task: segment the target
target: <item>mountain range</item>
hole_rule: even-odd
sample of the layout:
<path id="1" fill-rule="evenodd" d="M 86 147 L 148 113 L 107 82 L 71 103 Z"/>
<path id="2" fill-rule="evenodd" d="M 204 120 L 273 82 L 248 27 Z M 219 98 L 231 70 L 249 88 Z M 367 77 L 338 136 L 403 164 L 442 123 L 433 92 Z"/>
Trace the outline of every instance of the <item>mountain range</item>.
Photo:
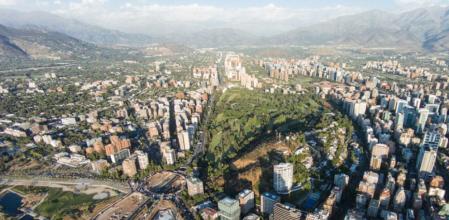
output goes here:
<path id="1" fill-rule="evenodd" d="M 44 12 L 23 12 L 0 8 L 0 57 L 55 58 L 64 58 L 74 56 L 82 56 L 82 53 L 98 47 L 113 46 L 125 46 L 142 47 L 156 43 L 175 43 L 195 47 L 220 47 L 246 45 L 347 45 L 365 47 L 390 47 L 413 50 L 419 50 L 431 52 L 449 50 L 449 7 L 431 7 L 418 9 L 401 13 L 392 13 L 376 10 L 340 17 L 324 22 L 295 29 L 288 32 L 263 37 L 254 35 L 249 32 L 231 28 L 222 28 L 208 29 L 192 33 L 176 33 L 164 36 L 150 36 L 142 34 L 131 34 L 87 24 L 74 20 Z"/>
<path id="2" fill-rule="evenodd" d="M 135 34 L 125 33 L 120 31 L 108 29 L 93 25 L 88 24 L 72 19 L 65 18 L 60 16 L 45 12 L 25 12 L 8 9 L 0 9 L 0 24 L 11 27 L 18 28 L 31 28 L 59 32 L 63 33 L 86 42 L 88 42 L 103 46 L 119 45 L 138 46 L 154 43 L 157 39 L 148 35 L 140 34 Z"/>
<path id="3" fill-rule="evenodd" d="M 258 36 L 252 34 L 248 32 L 237 29 L 229 28 L 216 28 L 214 29 L 206 29 L 192 33 L 174 34 L 166 36 L 165 37 L 164 41 L 173 42 L 180 44 L 187 45 L 191 47 L 205 47 L 203 48 L 212 47 L 221 47 L 241 45 L 249 45 L 257 43 Z"/>
<path id="4" fill-rule="evenodd" d="M 430 51 L 440 51 L 449 49 L 448 39 L 449 29 L 449 8 L 436 7 L 430 8 L 422 8 L 398 14 L 375 10 L 353 15 L 343 16 L 329 21 L 306 27 L 301 28 L 269 38 L 268 42 L 275 43 L 298 44 L 302 45 L 325 44 L 344 44 L 369 47 L 394 47 L 416 49 L 422 49 Z"/>
<path id="5" fill-rule="evenodd" d="M 95 52 L 96 46 L 93 44 L 88 43 L 62 33 L 51 31 L 32 29 L 17 29 L 0 25 L 0 60 L 9 59 L 13 58 L 14 59 L 50 59 L 54 60 L 80 58 L 88 56 Z"/>

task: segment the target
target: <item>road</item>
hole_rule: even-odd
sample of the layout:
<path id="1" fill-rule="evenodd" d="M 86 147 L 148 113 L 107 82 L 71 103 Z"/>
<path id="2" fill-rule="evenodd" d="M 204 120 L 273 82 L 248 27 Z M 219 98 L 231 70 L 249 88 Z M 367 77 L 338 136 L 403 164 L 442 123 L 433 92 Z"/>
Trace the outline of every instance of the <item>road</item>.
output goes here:
<path id="1" fill-rule="evenodd" d="M 185 166 L 189 166 L 194 160 L 200 156 L 205 152 L 206 138 L 205 134 L 205 130 L 203 130 L 207 127 L 204 126 L 204 128 L 202 131 L 199 131 L 198 140 L 194 145 L 193 153 L 191 157 L 187 160 Z M 215 101 L 215 96 L 216 95 L 212 94 L 210 99 L 208 102 L 208 104 L 205 116 L 202 123 L 203 125 L 206 125 L 209 123 L 210 117 L 212 111 L 212 107 Z"/>
<path id="2" fill-rule="evenodd" d="M 191 220 L 195 219 L 193 215 L 184 203 L 179 194 L 182 190 L 179 191 L 175 193 L 159 193 L 153 192 L 145 187 L 144 184 L 140 184 L 137 188 L 136 191 L 137 191 L 149 197 L 149 200 L 155 201 L 160 200 L 169 200 L 173 202 L 176 206 L 182 213 L 182 216 L 187 220 Z"/>
<path id="3" fill-rule="evenodd" d="M 73 66 L 76 64 L 68 63 L 62 63 L 64 64 L 54 65 L 55 66 L 38 67 L 20 68 L 18 69 L 2 70 L 0 72 L 1 73 L 20 72 L 23 71 L 34 71 L 38 70 L 53 69 L 65 68 L 66 67 Z"/>
<path id="4" fill-rule="evenodd" d="M 90 187 L 107 188 L 119 191 L 123 193 L 128 193 L 131 191 L 129 187 L 127 187 L 121 183 L 117 182 L 109 181 L 103 181 L 91 179 L 66 179 L 66 180 L 58 178 L 38 177 L 23 177 L 5 176 L 0 177 L 0 185 L 19 185 L 32 186 L 55 187 L 60 187 L 60 185 L 69 185 L 74 186 L 81 184 L 85 184 Z"/>

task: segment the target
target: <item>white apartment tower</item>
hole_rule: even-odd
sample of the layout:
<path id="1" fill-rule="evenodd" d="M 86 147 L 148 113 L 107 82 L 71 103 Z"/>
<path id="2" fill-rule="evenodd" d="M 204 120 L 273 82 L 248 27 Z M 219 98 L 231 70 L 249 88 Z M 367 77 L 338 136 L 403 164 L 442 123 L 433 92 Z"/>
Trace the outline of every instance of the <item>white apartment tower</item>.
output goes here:
<path id="1" fill-rule="evenodd" d="M 281 163 L 277 165 L 274 165 L 273 176 L 273 186 L 275 191 L 280 194 L 284 194 L 288 193 L 291 189 L 293 184 L 293 164 L 289 163 Z"/>

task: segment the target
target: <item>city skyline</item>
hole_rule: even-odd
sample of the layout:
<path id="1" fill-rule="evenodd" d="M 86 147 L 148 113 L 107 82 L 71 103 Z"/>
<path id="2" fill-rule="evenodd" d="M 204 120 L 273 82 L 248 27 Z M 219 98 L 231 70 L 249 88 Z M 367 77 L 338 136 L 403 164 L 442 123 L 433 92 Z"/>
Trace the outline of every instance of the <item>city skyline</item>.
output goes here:
<path id="1" fill-rule="evenodd" d="M 290 220 L 377 219 L 400 220 L 423 219 L 449 219 L 449 116 L 449 0 L 329 0 L 231 1 L 205 0 L 0 0 L 0 219 L 134 219 L 157 220 L 167 219 L 190 220 Z"/>

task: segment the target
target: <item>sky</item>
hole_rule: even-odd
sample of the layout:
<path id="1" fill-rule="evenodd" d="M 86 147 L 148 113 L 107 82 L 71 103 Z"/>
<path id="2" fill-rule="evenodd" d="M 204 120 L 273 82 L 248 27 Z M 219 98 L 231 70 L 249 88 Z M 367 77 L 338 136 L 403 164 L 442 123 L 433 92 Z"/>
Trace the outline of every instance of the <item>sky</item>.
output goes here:
<path id="1" fill-rule="evenodd" d="M 0 0 L 0 7 L 28 11 L 43 11 L 53 13 L 64 17 L 73 18 L 91 24 L 127 32 L 160 35 L 176 32 L 180 33 L 197 31 L 205 29 L 224 28 L 234 28 L 241 29 L 247 32 L 259 35 L 269 35 L 328 20 L 339 16 L 359 13 L 365 11 L 376 9 L 394 12 L 399 12 L 421 7 L 440 6 L 449 6 L 449 0 L 276 0 L 148 0 Z"/>

